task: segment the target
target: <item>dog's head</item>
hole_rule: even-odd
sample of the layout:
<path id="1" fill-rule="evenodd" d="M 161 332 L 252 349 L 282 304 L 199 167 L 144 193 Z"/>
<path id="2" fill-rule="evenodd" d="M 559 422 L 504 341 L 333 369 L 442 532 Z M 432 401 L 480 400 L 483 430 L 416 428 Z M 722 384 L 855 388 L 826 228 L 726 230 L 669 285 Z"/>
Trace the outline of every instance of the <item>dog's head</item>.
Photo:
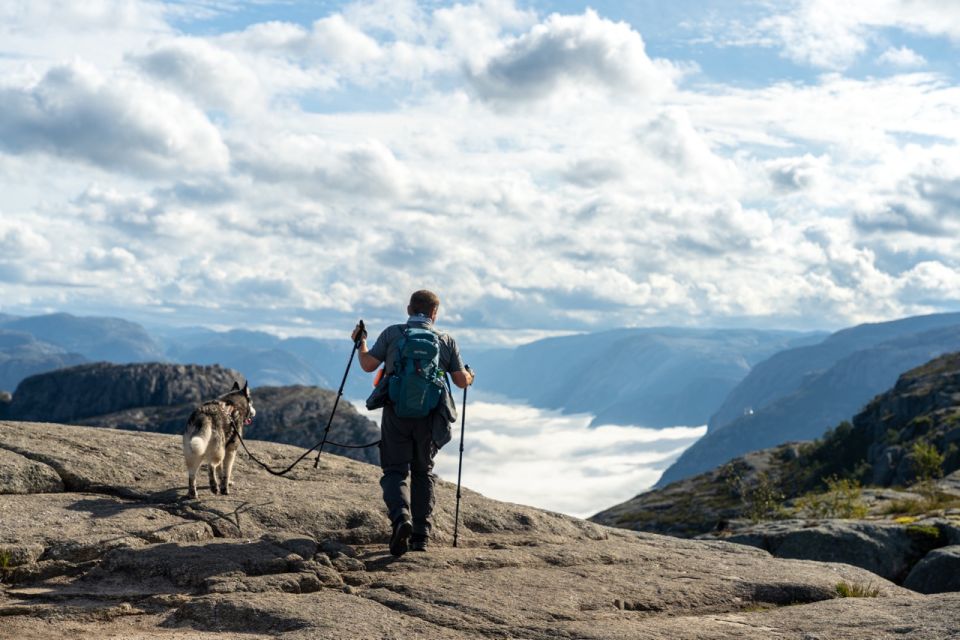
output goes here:
<path id="1" fill-rule="evenodd" d="M 223 399 L 235 399 L 241 401 L 237 403 L 245 410 L 244 424 L 250 424 L 255 416 L 256 412 L 251 396 L 248 384 L 246 381 L 242 389 L 237 381 L 235 381 L 232 389 Z"/>

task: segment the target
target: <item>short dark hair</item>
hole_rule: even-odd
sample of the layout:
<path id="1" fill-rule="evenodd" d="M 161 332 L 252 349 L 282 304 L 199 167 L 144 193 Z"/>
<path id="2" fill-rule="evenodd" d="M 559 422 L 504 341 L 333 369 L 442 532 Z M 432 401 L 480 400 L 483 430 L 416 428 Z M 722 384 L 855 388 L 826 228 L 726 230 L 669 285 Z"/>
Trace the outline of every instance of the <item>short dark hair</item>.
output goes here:
<path id="1" fill-rule="evenodd" d="M 412 293 L 409 304 L 409 312 L 413 315 L 417 314 L 429 316 L 438 309 L 440 302 L 439 297 L 434 293 L 428 290 L 420 290 Z"/>

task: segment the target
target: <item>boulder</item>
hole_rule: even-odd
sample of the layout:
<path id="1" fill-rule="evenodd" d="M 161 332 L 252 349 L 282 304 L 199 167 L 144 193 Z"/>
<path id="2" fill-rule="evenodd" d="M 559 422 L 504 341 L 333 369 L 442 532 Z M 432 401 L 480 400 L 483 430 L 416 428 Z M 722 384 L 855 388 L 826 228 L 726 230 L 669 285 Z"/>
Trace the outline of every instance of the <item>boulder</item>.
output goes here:
<path id="1" fill-rule="evenodd" d="M 953 545 L 931 551 L 912 569 L 904 582 L 904 586 L 910 589 L 927 594 L 949 592 L 960 592 L 960 545 Z"/>

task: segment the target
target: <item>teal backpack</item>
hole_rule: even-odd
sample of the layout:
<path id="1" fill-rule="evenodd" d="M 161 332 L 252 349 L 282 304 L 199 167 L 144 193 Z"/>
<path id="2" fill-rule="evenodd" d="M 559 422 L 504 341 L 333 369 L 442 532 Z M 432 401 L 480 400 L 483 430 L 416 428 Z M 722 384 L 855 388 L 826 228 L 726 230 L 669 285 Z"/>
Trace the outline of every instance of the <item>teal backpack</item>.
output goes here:
<path id="1" fill-rule="evenodd" d="M 440 346 L 439 337 L 433 330 L 416 327 L 408 327 L 396 344 L 397 353 L 394 361 L 393 372 L 389 379 L 388 395 L 397 416 L 405 418 L 425 417 L 437 406 L 445 389 L 444 374 L 439 365 Z"/>

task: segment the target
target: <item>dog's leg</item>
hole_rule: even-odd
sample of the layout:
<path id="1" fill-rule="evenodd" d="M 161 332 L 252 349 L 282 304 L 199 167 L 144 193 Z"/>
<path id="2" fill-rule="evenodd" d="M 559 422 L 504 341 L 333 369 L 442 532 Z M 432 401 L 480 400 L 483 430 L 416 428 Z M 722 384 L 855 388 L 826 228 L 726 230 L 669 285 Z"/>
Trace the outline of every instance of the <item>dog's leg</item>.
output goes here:
<path id="1" fill-rule="evenodd" d="M 196 499 L 198 496 L 196 484 L 196 475 L 200 465 L 198 464 L 194 467 L 188 466 L 188 492 L 187 497 L 191 499 Z"/>
<path id="2" fill-rule="evenodd" d="M 187 497 L 190 499 L 195 499 L 198 497 L 196 483 L 196 476 L 202 463 L 202 456 L 194 454 L 187 444 L 184 448 L 185 456 L 185 464 L 188 474 L 188 492 Z"/>
<path id="3" fill-rule="evenodd" d="M 220 493 L 220 488 L 218 483 L 217 472 L 217 468 L 221 465 L 215 465 L 211 461 L 208 465 L 209 477 L 210 489 L 213 494 L 216 495 Z"/>
<path id="4" fill-rule="evenodd" d="M 225 495 L 229 495 L 232 482 L 232 468 L 235 461 L 237 451 L 234 449 L 228 449 L 225 454 L 225 458 L 221 467 L 223 471 L 221 485 L 222 483 L 222 493 Z"/>

